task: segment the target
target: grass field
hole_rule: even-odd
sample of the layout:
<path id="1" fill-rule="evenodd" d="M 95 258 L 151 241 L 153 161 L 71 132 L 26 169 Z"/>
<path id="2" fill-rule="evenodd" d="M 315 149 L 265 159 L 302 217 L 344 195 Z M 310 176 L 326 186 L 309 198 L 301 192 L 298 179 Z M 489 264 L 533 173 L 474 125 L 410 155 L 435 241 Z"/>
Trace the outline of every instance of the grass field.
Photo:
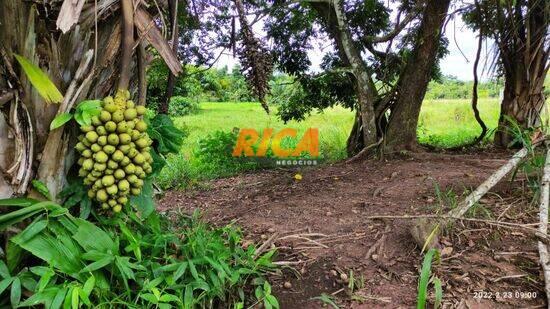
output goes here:
<path id="1" fill-rule="evenodd" d="M 419 120 L 418 133 L 418 138 L 420 143 L 430 145 L 439 148 L 448 148 L 462 145 L 470 142 L 481 133 L 481 129 L 474 117 L 470 100 L 427 100 L 423 104 Z M 494 133 L 493 130 L 497 127 L 500 108 L 498 99 L 481 99 L 478 103 L 478 107 L 481 117 L 489 129 L 489 133 L 484 142 L 491 141 Z"/>
<path id="2" fill-rule="evenodd" d="M 331 162 L 341 160 L 346 157 L 345 147 L 347 138 L 353 122 L 353 111 L 339 107 L 333 108 L 312 115 L 302 122 L 291 121 L 286 124 L 279 120 L 273 111 L 270 115 L 266 114 L 258 103 L 201 103 L 201 109 L 199 113 L 174 119 L 175 125 L 188 131 L 188 136 L 185 140 L 181 154 L 168 158 L 169 167 L 164 169 L 158 180 L 161 187 L 187 186 L 203 179 L 215 178 L 228 175 L 223 166 L 205 166 L 204 162 L 200 162 L 195 156 L 200 140 L 217 131 L 229 132 L 236 128 L 253 128 L 259 131 L 265 128 L 272 128 L 276 130 L 287 127 L 297 129 L 299 137 L 308 127 L 318 128 L 320 136 L 320 151 L 324 162 Z M 479 134 L 481 130 L 475 120 L 468 100 L 436 100 L 424 102 L 419 121 L 419 142 L 441 148 L 454 147 L 471 141 Z M 479 103 L 480 114 L 490 129 L 494 129 L 497 125 L 499 110 L 499 105 L 497 99 L 482 99 Z"/>

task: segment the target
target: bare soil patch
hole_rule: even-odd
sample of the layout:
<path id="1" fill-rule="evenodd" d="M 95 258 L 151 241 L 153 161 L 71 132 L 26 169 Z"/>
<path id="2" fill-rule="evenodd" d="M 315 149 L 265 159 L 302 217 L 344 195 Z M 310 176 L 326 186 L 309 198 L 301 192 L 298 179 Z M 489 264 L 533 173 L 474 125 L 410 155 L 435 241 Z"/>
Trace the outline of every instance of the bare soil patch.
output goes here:
<path id="1" fill-rule="evenodd" d="M 182 211 L 190 213 L 199 208 L 207 221 L 217 224 L 235 222 L 243 228 L 248 241 L 261 245 L 270 239 L 279 250 L 277 259 L 286 265 L 281 275 L 273 275 L 274 290 L 283 308 L 319 308 L 323 305 L 316 297 L 323 294 L 331 295 L 341 308 L 408 308 L 415 307 L 418 275 L 422 257 L 408 230 L 409 221 L 405 219 L 368 219 L 375 215 L 435 214 L 447 209 L 439 203 L 443 195 L 448 202 L 455 192 L 459 201 L 464 192 L 477 186 L 510 157 L 511 153 L 491 152 L 463 154 L 421 153 L 393 158 L 388 161 L 367 161 L 349 164 L 342 163 L 298 170 L 281 169 L 258 172 L 210 182 L 201 190 L 167 192 L 159 203 L 160 211 Z M 546 303 L 535 238 L 518 230 L 497 228 L 482 223 L 459 222 L 443 236 L 442 260 L 432 269 L 443 281 L 445 307 L 462 308 L 511 308 L 544 307 Z M 537 223 L 538 206 L 530 204 L 522 189 L 524 184 L 521 178 L 512 183 L 508 180 L 498 185 L 484 198 L 471 216 L 521 223 Z M 294 178 L 298 171 L 302 176 L 301 181 Z M 443 193 L 436 194 L 435 183 Z M 355 287 L 350 289 L 349 280 Z"/>

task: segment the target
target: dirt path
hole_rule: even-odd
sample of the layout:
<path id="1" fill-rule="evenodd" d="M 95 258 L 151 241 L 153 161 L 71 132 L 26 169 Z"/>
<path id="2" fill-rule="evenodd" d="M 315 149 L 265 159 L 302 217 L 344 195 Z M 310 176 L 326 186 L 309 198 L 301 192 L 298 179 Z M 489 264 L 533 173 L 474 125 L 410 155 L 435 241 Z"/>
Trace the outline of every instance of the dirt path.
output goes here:
<path id="1" fill-rule="evenodd" d="M 322 303 L 312 298 L 325 294 L 332 295 L 341 308 L 415 307 L 418 275 L 422 256 L 408 233 L 408 222 L 404 220 L 372 220 L 367 217 L 375 215 L 433 214 L 442 210 L 439 201 L 459 200 L 465 190 L 475 187 L 511 156 L 507 153 L 463 154 L 459 155 L 425 153 L 384 162 L 370 161 L 351 164 L 339 164 L 301 170 L 302 180 L 295 180 L 296 170 L 272 170 L 209 182 L 206 189 L 192 192 L 169 191 L 159 202 L 161 210 L 180 210 L 191 212 L 198 207 L 208 221 L 219 224 L 235 221 L 243 228 L 248 239 L 260 245 L 276 233 L 274 245 L 279 248 L 278 259 L 292 266 L 285 269 L 282 276 L 273 276 L 275 293 L 279 298 L 282 308 L 320 308 Z M 528 235 L 512 230 L 496 230 L 485 225 L 465 223 L 458 224 L 443 239 L 444 249 L 441 263 L 434 266 L 434 272 L 442 279 L 444 287 L 444 306 L 449 307 L 476 308 L 538 307 L 546 304 L 542 288 L 535 240 Z M 500 184 L 476 209 L 475 217 L 488 216 L 514 222 L 536 222 L 536 206 L 529 206 L 528 200 L 519 197 L 513 192 L 522 182 Z M 436 183 L 443 193 L 436 195 Z M 350 290 L 350 279 L 354 287 Z"/>

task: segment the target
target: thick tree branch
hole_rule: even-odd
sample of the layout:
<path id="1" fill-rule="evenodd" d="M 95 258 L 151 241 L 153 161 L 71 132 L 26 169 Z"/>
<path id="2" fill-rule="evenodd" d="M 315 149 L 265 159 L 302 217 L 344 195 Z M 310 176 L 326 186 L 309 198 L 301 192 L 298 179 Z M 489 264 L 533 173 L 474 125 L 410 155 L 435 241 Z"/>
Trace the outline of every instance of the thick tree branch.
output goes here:
<path id="1" fill-rule="evenodd" d="M 393 30 L 382 36 L 376 37 L 368 37 L 367 36 L 366 41 L 373 43 L 380 43 L 389 41 L 393 39 L 413 20 L 415 19 L 418 14 L 418 10 L 413 10 L 413 11 L 407 14 L 404 19 L 395 26 Z"/>

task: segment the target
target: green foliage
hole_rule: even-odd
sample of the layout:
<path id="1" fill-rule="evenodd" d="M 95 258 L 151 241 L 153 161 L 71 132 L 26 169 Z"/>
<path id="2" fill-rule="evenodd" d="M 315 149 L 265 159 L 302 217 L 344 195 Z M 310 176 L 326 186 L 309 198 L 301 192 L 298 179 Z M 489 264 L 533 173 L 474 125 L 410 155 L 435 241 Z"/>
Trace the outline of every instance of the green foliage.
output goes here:
<path id="1" fill-rule="evenodd" d="M 78 124 L 82 126 L 88 126 L 92 124 L 92 118 L 99 115 L 101 111 L 101 100 L 86 100 L 79 103 L 76 108 L 74 114 L 67 112 L 62 113 L 58 115 L 54 118 L 50 124 L 50 130 L 56 129 L 64 125 L 74 117 Z"/>
<path id="2" fill-rule="evenodd" d="M 532 194 L 532 203 L 538 201 L 540 192 L 546 156 L 545 152 L 536 151 L 532 138 L 536 133 L 537 131 L 546 132 L 546 128 L 543 126 L 525 129 L 523 128 L 512 118 L 505 116 L 505 119 L 508 124 L 505 129 L 510 136 L 512 136 L 512 140 L 508 146 L 519 146 L 524 147 L 529 151 L 526 159 L 520 162 L 512 174 L 512 181 L 519 175 L 523 175 L 526 181 L 527 187 Z"/>
<path id="3" fill-rule="evenodd" d="M 101 100 L 87 100 L 79 103 L 76 108 L 75 112 L 74 117 L 78 124 L 82 126 L 88 126 L 92 124 L 92 118 L 99 115 L 102 109 L 101 104 Z"/>
<path id="4" fill-rule="evenodd" d="M 319 296 L 311 298 L 314 300 L 318 300 L 324 304 L 326 305 L 330 305 L 333 309 L 337 309 L 341 308 L 334 302 L 334 297 L 325 293 L 323 293 Z"/>
<path id="5" fill-rule="evenodd" d="M 419 280 L 417 302 L 417 309 L 422 309 L 426 308 L 426 304 L 428 295 L 428 286 L 432 277 L 433 282 L 436 296 L 434 308 L 439 308 L 441 304 L 442 296 L 442 292 L 441 281 L 435 276 L 431 277 L 431 272 L 432 263 L 434 256 L 437 261 L 439 258 L 439 252 L 435 249 L 430 249 L 426 254 L 423 261 Z"/>
<path id="6" fill-rule="evenodd" d="M 43 72 L 40 68 L 24 57 L 16 54 L 14 54 L 17 61 L 18 61 L 30 82 L 44 100 L 48 103 L 59 103 L 63 100 L 63 96 L 52 81 L 50 79 L 47 74 Z"/>
<path id="7" fill-rule="evenodd" d="M 240 67 L 236 66 L 229 72 L 227 68 L 207 68 L 199 66 L 187 65 L 184 74 L 177 78 L 174 90 L 174 98 L 179 96 L 187 98 L 191 102 L 206 101 L 250 101 L 255 99 L 249 90 L 245 79 L 240 71 Z M 148 78 L 148 96 L 147 101 L 148 107 L 155 109 L 158 104 L 165 99 L 165 95 L 167 83 L 168 70 L 162 59 L 156 58 L 152 63 L 147 72 Z"/>
<path id="8" fill-rule="evenodd" d="M 65 112 L 56 116 L 52 121 L 50 125 L 50 130 L 53 130 L 58 128 L 62 126 L 73 118 L 73 116 L 71 113 Z"/>
<path id="9" fill-rule="evenodd" d="M 211 173 L 215 170 L 219 172 L 219 175 L 230 175 L 240 171 L 256 169 L 260 167 L 258 162 L 244 158 L 232 156 L 232 151 L 236 144 L 238 133 L 234 131 L 230 132 L 219 131 L 215 131 L 198 141 L 198 147 L 195 151 L 195 157 L 200 161 L 203 168 Z"/>
<path id="10" fill-rule="evenodd" d="M 271 293 L 271 286 L 268 281 L 264 281 L 263 285 L 258 285 L 255 290 L 255 295 L 258 300 L 258 302 L 262 302 L 264 306 L 264 308 L 269 309 L 279 309 L 279 304 L 277 299 Z"/>
<path id="11" fill-rule="evenodd" d="M 427 99 L 471 99 L 473 88 L 473 81 L 462 81 L 452 76 L 445 76 L 440 80 L 431 82 L 428 87 L 425 97 Z M 478 84 L 478 98 L 498 98 L 500 90 L 503 89 L 503 83 L 499 80 L 495 81 L 482 82 Z"/>
<path id="12" fill-rule="evenodd" d="M 147 132 L 149 136 L 153 141 L 152 148 L 150 152 L 153 159 L 152 170 L 153 170 L 149 178 L 157 177 L 166 164 L 166 156 L 170 154 L 177 154 L 181 149 L 182 144 L 186 134 L 184 131 L 175 127 L 171 119 L 166 115 L 158 114 L 151 118 L 145 118 L 148 122 L 148 127 Z M 138 201 L 142 200 L 143 193 L 143 189 L 141 196 L 137 198 Z M 145 196 L 146 199 L 150 199 L 152 196 Z M 147 182 L 146 185 L 150 185 Z"/>
<path id="13" fill-rule="evenodd" d="M 255 247 L 241 247 L 242 233 L 235 227 L 210 228 L 200 220 L 197 213 L 190 217 L 180 217 L 173 223 L 155 213 L 144 220 L 134 215 L 105 219 L 97 223 L 74 217 L 63 207 L 52 202 L 39 202 L 28 199 L 0 200 L 1 205 L 17 209 L 0 216 L 0 222 L 12 221 L 9 225 L 1 225 L 2 230 L 20 221 L 13 218 L 21 218 L 21 211 L 33 212 L 33 220 L 24 230 L 10 239 L 10 245 L 20 249 L 25 258 L 9 268 L 10 261 L 0 260 L 0 304 L 24 307 L 42 304 L 47 308 L 111 307 L 144 308 L 186 308 L 212 306 L 223 306 L 233 303 L 254 303 L 254 298 L 245 298 L 245 287 L 250 284 L 264 287 L 258 300 L 276 307 L 277 301 L 270 293 L 269 284 L 263 277 L 264 270 L 273 268 L 271 261 L 274 250 L 255 258 Z"/>
<path id="14" fill-rule="evenodd" d="M 194 114 L 199 111 L 199 103 L 197 102 L 181 96 L 175 96 L 171 98 L 169 106 L 169 115 L 173 117 L 186 116 L 184 115 Z"/>
<path id="15" fill-rule="evenodd" d="M 71 208 L 74 206 L 79 205 L 79 210 L 80 218 L 84 219 L 88 218 L 91 212 L 92 202 L 87 193 L 88 189 L 82 182 L 82 178 L 73 178 L 69 179 L 68 184 L 59 194 L 59 198 L 65 200 L 64 205 L 67 208 Z"/>
<path id="16" fill-rule="evenodd" d="M 167 115 L 158 114 L 149 120 L 148 127 L 148 133 L 150 137 L 154 142 L 153 147 L 161 154 L 178 153 L 181 147 L 183 140 L 185 136 L 185 132 L 175 127 L 171 119 Z"/>

